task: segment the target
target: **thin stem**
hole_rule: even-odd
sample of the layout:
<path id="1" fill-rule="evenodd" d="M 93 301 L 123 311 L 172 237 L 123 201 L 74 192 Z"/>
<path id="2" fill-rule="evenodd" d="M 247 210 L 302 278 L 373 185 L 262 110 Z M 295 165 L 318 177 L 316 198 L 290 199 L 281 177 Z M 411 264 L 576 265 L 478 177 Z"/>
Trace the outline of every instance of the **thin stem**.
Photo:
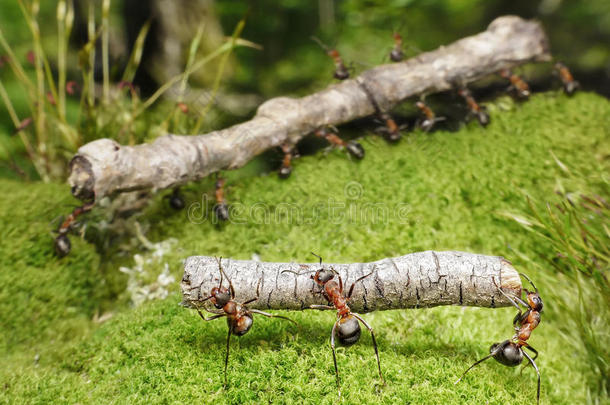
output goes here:
<path id="1" fill-rule="evenodd" d="M 103 74 L 103 102 L 107 104 L 109 101 L 110 90 L 109 67 L 109 24 L 110 0 L 103 0 L 102 7 L 102 52 Z"/>

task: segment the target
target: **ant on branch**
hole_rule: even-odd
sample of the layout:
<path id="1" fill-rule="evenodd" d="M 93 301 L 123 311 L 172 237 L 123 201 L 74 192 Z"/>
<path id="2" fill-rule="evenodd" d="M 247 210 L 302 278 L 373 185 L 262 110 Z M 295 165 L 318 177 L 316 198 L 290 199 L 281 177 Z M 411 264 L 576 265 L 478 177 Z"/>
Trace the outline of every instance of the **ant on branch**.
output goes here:
<path id="1" fill-rule="evenodd" d="M 437 117 L 433 110 L 429 106 L 425 104 L 423 100 L 420 100 L 415 103 L 416 107 L 420 109 L 420 111 L 424 114 L 425 118 L 422 120 L 418 120 L 416 125 L 426 132 L 429 132 L 434 126 L 438 122 L 443 121 L 447 118 L 443 117 Z"/>
<path id="2" fill-rule="evenodd" d="M 525 277 L 535 290 L 532 292 L 525 289 L 526 297 L 527 302 L 516 296 L 512 297 L 505 293 L 496 283 L 494 277 L 493 282 L 496 287 L 519 311 L 512 322 L 516 332 L 512 339 L 503 341 L 499 343 L 495 343 L 491 346 L 489 355 L 479 360 L 466 370 L 463 374 L 455 383 L 459 383 L 466 374 L 474 367 L 484 361 L 492 357 L 500 363 L 510 367 L 514 367 L 522 363 L 524 355 L 534 368 L 538 376 L 537 387 L 537 402 L 539 405 L 541 383 L 540 372 L 534 360 L 538 357 L 538 352 L 532 347 L 527 342 L 532 332 L 538 325 L 541 319 L 541 312 L 543 308 L 543 303 L 539 295 L 538 290 L 531 280 L 524 274 L 520 273 L 521 276 Z M 532 357 L 523 349 L 526 348 L 534 353 L 534 357 Z M 518 303 L 524 306 L 527 310 L 524 314 L 518 304 Z"/>
<path id="3" fill-rule="evenodd" d="M 407 123 L 399 126 L 389 114 L 381 109 L 373 94 L 367 86 L 363 82 L 359 81 L 357 82 L 366 95 L 373 108 L 378 119 L 386 125 L 375 128 L 376 133 L 384 136 L 389 142 L 397 142 L 402 137 L 400 131 L 407 128 Z"/>
<path id="4" fill-rule="evenodd" d="M 505 79 L 509 80 L 511 84 L 508 89 L 508 91 L 514 91 L 518 98 L 523 100 L 528 99 L 531 93 L 529 86 L 521 77 L 515 74 L 509 69 L 504 69 L 500 71 L 500 76 Z"/>
<path id="5" fill-rule="evenodd" d="M 339 53 L 335 48 L 331 49 L 318 38 L 312 35 L 311 39 L 315 41 L 333 60 L 335 65 L 335 71 L 333 75 L 334 78 L 340 80 L 344 80 L 348 79 L 350 75 L 349 70 L 345 65 Z"/>
<path id="6" fill-rule="evenodd" d="M 361 144 L 354 140 L 346 142 L 340 138 L 337 134 L 337 129 L 334 127 L 322 127 L 314 132 L 317 137 L 325 138 L 330 144 L 336 146 L 341 147 L 346 149 L 350 155 L 358 159 L 363 159 L 365 152 Z"/>
<path id="7" fill-rule="evenodd" d="M 389 55 L 391 60 L 394 62 L 399 62 L 403 60 L 405 55 L 402 48 L 402 37 L 398 32 L 394 32 L 392 35 L 394 40 L 394 46 Z"/>
<path id="8" fill-rule="evenodd" d="M 200 309 L 198 305 L 193 305 L 204 322 L 209 321 L 223 317 L 227 317 L 228 332 L 226 346 L 226 352 L 224 366 L 224 386 L 227 387 L 227 373 L 230 345 L 230 339 L 232 334 L 240 337 L 247 333 L 253 325 L 253 314 L 259 314 L 264 316 L 284 319 L 289 321 L 296 325 L 296 322 L 286 317 L 248 308 L 246 305 L 258 300 L 260 292 L 260 279 L 257 286 L 256 297 L 241 303 L 235 302 L 235 292 L 231 281 L 224 271 L 221 262 L 222 258 L 217 258 L 220 275 L 220 280 L 218 286 L 212 288 L 210 295 L 199 301 L 200 303 L 210 300 L 216 309 L 221 311 L 213 311 L 205 308 L 203 309 L 215 315 L 206 318 Z M 226 277 L 229 283 L 229 288 L 223 287 L 223 276 Z M 196 303 L 192 300 L 192 304 Z"/>
<path id="9" fill-rule="evenodd" d="M 226 180 L 218 175 L 217 172 L 216 177 L 217 177 L 215 185 L 215 194 L 216 204 L 214 207 L 214 212 L 217 218 L 221 221 L 225 221 L 229 220 L 229 209 L 224 196 L 224 187 Z"/>
<path id="10" fill-rule="evenodd" d="M 281 147 L 282 151 L 284 155 L 281 166 L 279 170 L 279 177 L 282 179 L 286 179 L 291 175 L 292 171 L 292 159 L 297 156 L 297 154 L 294 147 L 288 143 L 284 143 Z"/>
<path id="11" fill-rule="evenodd" d="M 372 275 L 374 270 L 353 282 L 346 297 L 344 294 L 342 277 L 331 267 L 329 270 L 322 268 L 318 269 L 311 277 L 316 284 L 323 288 L 322 293 L 330 305 L 311 305 L 310 309 L 327 310 L 337 310 L 337 320 L 332 328 L 330 341 L 333 357 L 339 396 L 341 396 L 339 374 L 337 364 L 335 348 L 335 335 L 337 335 L 340 343 L 346 346 L 350 346 L 359 340 L 361 333 L 359 321 L 368 329 L 371 335 L 377 362 L 380 379 L 385 386 L 385 382 L 381 370 L 378 350 L 374 332 L 372 327 L 359 315 L 351 311 L 348 304 L 357 283 Z M 313 255 L 319 258 L 320 267 L 322 265 L 322 257 L 312 252 Z M 285 270 L 281 273 L 289 272 L 300 276 L 300 274 L 290 270 Z"/>
<path id="12" fill-rule="evenodd" d="M 570 96 L 580 87 L 580 83 L 574 79 L 570 71 L 565 64 L 561 63 L 562 62 L 557 62 L 554 66 L 554 73 L 559 77 L 562 82 L 565 93 Z"/>
<path id="13" fill-rule="evenodd" d="M 468 106 L 470 114 L 475 116 L 479 122 L 481 126 L 485 127 L 489 124 L 490 118 L 484 106 L 480 106 L 476 101 L 472 95 L 471 91 L 467 87 L 462 87 L 458 89 L 458 93 L 466 102 Z"/>
<path id="14" fill-rule="evenodd" d="M 57 255 L 60 257 L 66 256 L 71 250 L 71 243 L 67 235 L 70 230 L 75 223 L 77 217 L 89 211 L 94 207 L 95 203 L 96 202 L 92 201 L 74 209 L 62 222 L 57 231 L 58 235 L 54 240 L 54 244 Z"/>

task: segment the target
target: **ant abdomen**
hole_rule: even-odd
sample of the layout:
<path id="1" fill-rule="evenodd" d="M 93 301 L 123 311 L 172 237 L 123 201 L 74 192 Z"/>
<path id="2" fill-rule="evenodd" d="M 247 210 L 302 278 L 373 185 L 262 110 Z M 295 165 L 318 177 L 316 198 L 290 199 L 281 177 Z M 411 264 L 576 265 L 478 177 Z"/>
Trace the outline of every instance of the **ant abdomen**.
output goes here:
<path id="1" fill-rule="evenodd" d="M 355 141 L 351 140 L 346 143 L 346 150 L 354 157 L 358 159 L 362 159 L 364 157 L 365 153 L 365 152 L 361 144 Z"/>
<path id="2" fill-rule="evenodd" d="M 63 234 L 61 234 L 56 237 L 55 242 L 55 248 L 56 252 L 59 257 L 63 257 L 70 253 L 71 247 L 71 243 L 67 235 Z"/>
<path id="3" fill-rule="evenodd" d="M 502 364 L 507 366 L 512 367 L 516 366 L 522 363 L 523 358 L 523 354 L 521 348 L 515 343 L 514 343 L 507 340 L 501 343 L 496 343 L 492 345 L 490 349 L 490 353 L 494 353 L 498 349 L 499 345 L 501 348 L 493 355 L 494 359 Z"/>
<path id="4" fill-rule="evenodd" d="M 337 334 L 339 342 L 345 346 L 349 346 L 355 343 L 359 340 L 361 334 L 361 330 L 359 322 L 356 318 L 352 316 L 348 316 L 340 320 L 337 329 Z"/>
<path id="5" fill-rule="evenodd" d="M 232 333 L 237 336 L 241 336 L 245 334 L 249 331 L 252 326 L 253 322 L 252 316 L 248 314 L 244 314 L 238 318 L 235 322 L 231 322 L 231 321 L 228 317 L 227 322 Z"/>

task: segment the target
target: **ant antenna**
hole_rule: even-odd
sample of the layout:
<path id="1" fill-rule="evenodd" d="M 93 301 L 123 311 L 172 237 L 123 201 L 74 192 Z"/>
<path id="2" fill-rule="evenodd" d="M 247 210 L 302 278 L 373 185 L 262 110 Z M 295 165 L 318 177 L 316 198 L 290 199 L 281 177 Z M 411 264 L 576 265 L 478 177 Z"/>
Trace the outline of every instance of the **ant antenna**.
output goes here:
<path id="1" fill-rule="evenodd" d="M 535 291 L 535 293 L 538 293 L 538 289 L 537 288 L 527 275 L 526 275 L 523 273 L 518 273 L 522 276 L 527 279 L 530 284 L 531 284 Z"/>
<path id="2" fill-rule="evenodd" d="M 322 261 L 323 261 L 322 257 L 313 252 L 309 252 L 313 255 L 319 258 L 319 264 L 322 265 Z"/>
<path id="3" fill-rule="evenodd" d="M 322 42 L 319 38 L 315 36 L 311 36 L 310 38 L 318 44 L 324 51 L 329 52 L 330 50 L 330 48 Z"/>
<path id="4" fill-rule="evenodd" d="M 221 264 L 222 256 L 220 257 L 216 257 L 216 261 L 217 261 L 219 268 L 220 276 L 219 288 L 221 288 L 222 287 L 223 277 L 224 272 L 223 272 Z"/>

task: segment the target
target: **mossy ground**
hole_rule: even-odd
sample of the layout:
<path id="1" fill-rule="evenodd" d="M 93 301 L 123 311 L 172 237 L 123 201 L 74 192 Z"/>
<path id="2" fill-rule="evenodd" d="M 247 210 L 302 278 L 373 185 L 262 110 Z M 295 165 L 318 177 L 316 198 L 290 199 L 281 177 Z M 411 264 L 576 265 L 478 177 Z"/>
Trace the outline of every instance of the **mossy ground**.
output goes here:
<path id="1" fill-rule="evenodd" d="M 275 175 L 251 177 L 229 173 L 228 198 L 234 206 L 236 223 L 219 226 L 211 223 L 210 179 L 183 189 L 190 209 L 173 213 L 160 198 L 138 220 L 153 224 L 146 237 L 154 241 L 177 238 L 175 249 L 163 258 L 179 281 L 183 257 L 200 254 L 249 259 L 255 253 L 264 261 L 311 261 L 311 250 L 334 262 L 366 261 L 423 250 L 462 250 L 504 256 L 539 284 L 540 292 L 563 293 L 567 282 L 543 269 L 556 252 L 502 213 L 527 210 L 526 193 L 540 204 L 552 199 L 559 180 L 565 189 L 609 194 L 597 180 L 607 172 L 610 149 L 610 102 L 593 94 L 579 94 L 572 98 L 554 92 L 537 95 L 521 105 L 502 97 L 491 106 L 492 124 L 483 130 L 473 121 L 457 132 L 410 133 L 396 146 L 370 136 L 362 140 L 367 155 L 362 162 L 351 161 L 339 150 L 299 159 L 291 178 L 283 182 Z M 121 277 L 93 247 L 73 236 L 73 254 L 60 260 L 53 255 L 48 222 L 65 211 L 69 199 L 65 186 L 0 181 L 5 195 L 0 204 L 2 230 L 0 312 L 3 334 L 0 368 L 0 400 L 15 403 L 333 403 L 337 400 L 329 338 L 334 315 L 329 312 L 282 313 L 299 322 L 299 329 L 281 320 L 258 318 L 249 334 L 232 340 L 228 389 L 221 388 L 226 325 L 222 320 L 203 324 L 195 312 L 181 308 L 177 282 L 168 298 L 131 309 L 119 305 L 113 318 L 97 327 L 91 320 L 97 310 L 105 310 Z M 490 344 L 511 337 L 514 309 L 444 308 L 392 311 L 364 315 L 376 330 L 387 386 L 379 388 L 370 336 L 365 332 L 357 345 L 337 350 L 345 403 L 529 404 L 535 401 L 535 376 L 531 367 L 522 373 L 490 361 L 476 368 L 457 386 L 452 383 L 475 360 L 486 354 Z M 586 384 L 596 377 L 582 356 L 583 345 L 559 332 L 563 321 L 562 310 L 546 300 L 543 321 L 530 340 L 540 353 L 538 364 L 543 374 L 542 404 L 572 404 L 592 401 Z M 552 154 L 578 176 L 567 180 Z M 202 214 L 201 202 L 209 209 Z"/>

